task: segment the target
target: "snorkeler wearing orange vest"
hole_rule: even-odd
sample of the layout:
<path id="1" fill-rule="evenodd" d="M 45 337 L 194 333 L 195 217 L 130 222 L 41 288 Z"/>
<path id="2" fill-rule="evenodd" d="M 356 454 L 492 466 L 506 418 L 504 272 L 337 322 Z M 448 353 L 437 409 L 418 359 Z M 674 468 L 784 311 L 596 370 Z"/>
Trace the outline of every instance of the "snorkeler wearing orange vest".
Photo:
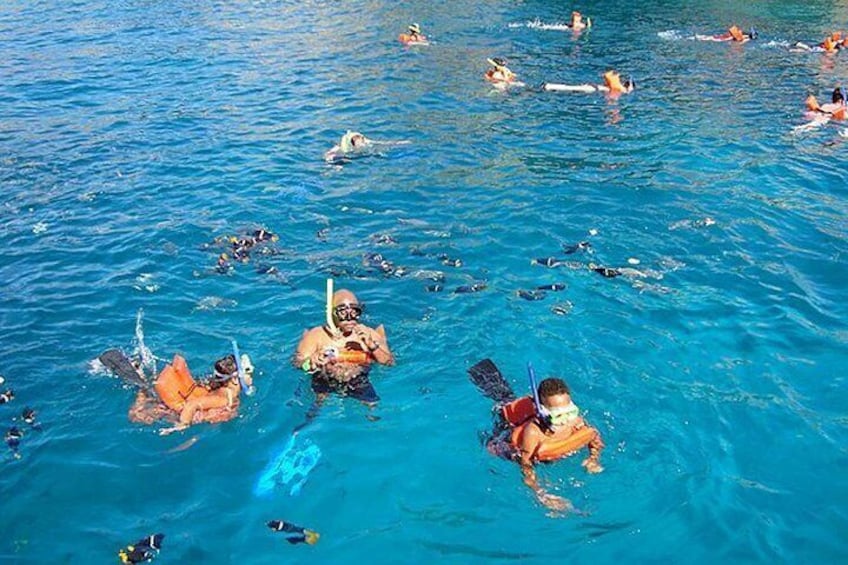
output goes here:
<path id="1" fill-rule="evenodd" d="M 836 120 L 845 120 L 848 109 L 846 106 L 846 92 L 844 87 L 841 86 L 834 89 L 832 93 L 832 102 L 820 105 L 814 95 L 809 95 L 805 101 L 806 108 L 810 113 L 818 115 L 824 115 Z"/>
<path id="2" fill-rule="evenodd" d="M 555 83 L 544 83 L 541 88 L 546 91 L 587 93 L 602 92 L 614 96 L 630 93 L 635 89 L 635 83 L 630 77 L 622 82 L 619 73 L 611 70 L 603 74 L 604 84 L 591 84 L 571 85 Z"/>
<path id="3" fill-rule="evenodd" d="M 696 35 L 695 38 L 702 41 L 714 41 L 719 42 L 730 41 L 740 43 L 744 43 L 750 40 L 757 39 L 758 35 L 757 31 L 752 27 L 748 33 L 742 32 L 738 26 L 734 25 L 729 28 L 727 32 L 723 34 L 709 36 L 703 35 Z"/>
<path id="4" fill-rule="evenodd" d="M 382 325 L 374 329 L 359 323 L 363 309 L 357 298 L 352 292 L 342 289 L 332 294 L 331 312 L 327 324 L 310 329 L 304 333 L 293 358 L 293 365 L 309 374 L 312 379 L 311 384 L 317 398 L 317 404 L 321 403 L 328 394 L 334 392 L 355 398 L 367 404 L 374 404 L 380 399 L 368 377 L 372 364 L 394 365 L 394 357 L 387 344 L 385 330 Z"/>
<path id="5" fill-rule="evenodd" d="M 547 378 L 536 386 L 534 370 L 528 364 L 528 371 L 533 395 L 516 399 L 509 385 L 491 360 L 485 359 L 468 370 L 471 380 L 486 396 L 497 402 L 499 418 L 487 447 L 494 454 L 520 462 L 525 484 L 532 489 L 541 503 L 554 510 L 564 510 L 570 508 L 570 504 L 566 499 L 546 492 L 539 484 L 534 467 L 537 462 L 549 462 L 567 457 L 586 446 L 590 455 L 581 464 L 590 474 L 604 471 L 599 459 L 604 445 L 598 430 L 588 425 L 580 415 L 580 409 L 573 403 L 568 386 L 560 378 Z"/>
<path id="6" fill-rule="evenodd" d="M 130 421 L 150 425 L 162 419 L 176 424 L 159 432 L 165 434 L 180 430 L 197 423 L 217 423 L 227 421 L 237 416 L 239 404 L 239 394 L 243 389 L 249 396 L 253 390 L 253 368 L 248 355 L 241 355 L 237 362 L 234 353 L 216 361 L 213 375 L 203 381 L 195 381 L 184 358 L 177 354 L 171 363 L 166 366 L 151 383 L 139 362 L 133 362 L 118 349 L 111 349 L 100 355 L 99 359 L 104 366 L 127 383 L 139 388 L 136 398 L 128 413 Z"/>
<path id="7" fill-rule="evenodd" d="M 484 76 L 486 80 L 494 84 L 508 84 L 516 81 L 516 75 L 506 66 L 507 60 L 497 57 L 486 60 L 492 66 L 487 71 Z"/>
<path id="8" fill-rule="evenodd" d="M 799 133 L 820 127 L 826 124 L 831 120 L 845 120 L 848 116 L 848 107 L 846 103 L 848 96 L 844 87 L 840 86 L 833 90 L 831 98 L 832 102 L 820 105 L 814 95 L 809 95 L 805 101 L 806 110 L 805 116 L 809 121 L 805 124 L 797 126 L 793 128 L 793 133 Z"/>
<path id="9" fill-rule="evenodd" d="M 421 34 L 420 27 L 416 22 L 408 26 L 408 33 L 400 34 L 399 37 L 399 41 L 405 45 L 425 45 L 429 43 L 427 38 L 425 35 Z"/>
<path id="10" fill-rule="evenodd" d="M 790 50 L 794 51 L 821 52 L 830 54 L 835 53 L 841 49 L 848 48 L 848 38 L 842 38 L 842 32 L 837 31 L 829 35 L 819 44 L 812 46 L 809 45 L 800 41 L 795 43 Z"/>

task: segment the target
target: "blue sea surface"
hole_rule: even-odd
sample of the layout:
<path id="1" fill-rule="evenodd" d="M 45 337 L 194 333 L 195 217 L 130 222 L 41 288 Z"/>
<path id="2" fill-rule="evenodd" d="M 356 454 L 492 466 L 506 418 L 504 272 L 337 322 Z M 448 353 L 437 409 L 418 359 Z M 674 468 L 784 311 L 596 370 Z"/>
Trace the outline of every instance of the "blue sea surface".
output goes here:
<path id="1" fill-rule="evenodd" d="M 160 563 L 617 563 L 845 563 L 848 559 L 848 408 L 845 366 L 848 359 L 848 144 L 842 123 L 795 135 L 808 93 L 826 102 L 833 87 L 848 80 L 848 54 L 790 53 L 793 41 L 818 42 L 831 30 L 848 27 L 848 12 L 841 2 L 640 2 L 295 0 L 213 1 L 6 0 L 0 8 L 0 371 L 16 398 L 0 407 L 0 430 L 23 429 L 19 454 L 0 445 L 0 561 L 15 563 L 116 563 L 118 549 L 156 531 L 165 534 Z M 561 375 L 605 441 L 604 474 L 586 475 L 578 456 L 538 469 L 544 486 L 573 502 L 579 514 L 552 515 L 523 484 L 518 466 L 489 455 L 480 439 L 491 426 L 491 403 L 470 384 L 466 369 L 490 356 L 521 394 L 528 360 L 541 376 Z M 366 324 L 384 324 L 398 365 L 371 373 L 382 401 L 372 410 L 351 399 L 331 398 L 302 436 L 320 448 L 321 457 L 297 495 L 282 487 L 265 498 L 253 494 L 259 475 L 287 443 L 314 398 L 304 375 L 289 360 L 304 329 L 323 323 L 325 279 L 330 276 L 366 303 Z M 160 437 L 156 428 L 127 421 L 135 392 L 92 362 L 106 348 L 132 349 L 138 310 L 142 310 L 145 342 L 161 360 L 180 352 L 200 375 L 237 340 L 256 366 L 257 395 L 243 400 L 238 420 Z M 281 239 L 224 275 L 216 273 L 216 237 L 245 234 L 263 226 Z M 637 80 L 636 92 L 620 98 L 539 91 L 542 82 L 595 83 L 612 67 Z M 411 141 L 341 165 L 326 164 L 321 156 L 349 129 L 380 141 Z M 528 87 L 499 93 L 483 80 L 487 57 L 502 56 Z M 273 518 L 291 521 L 322 534 L 316 546 L 291 545 L 264 525 Z M 743 45 L 694 41 L 695 33 L 720 33 L 733 23 L 758 29 L 761 38 Z M 593 18 L 594 27 L 580 35 L 539 25 L 566 22 L 574 8 Z M 406 49 L 396 38 L 414 20 L 432 40 L 431 45 Z M 568 285 L 533 302 L 517 294 L 552 282 Z M 401 270 L 389 276 L 362 263 L 375 252 Z M 587 268 L 589 264 L 639 270 L 607 279 Z M 442 292 L 427 292 L 431 270 L 443 273 Z M 26 405 L 37 411 L 40 430 L 20 418 Z M 531 262 L 548 256 L 571 262 L 551 269 Z M 477 281 L 488 286 L 476 294 L 453 291 Z M 566 256 L 563 247 L 582 241 L 592 247 Z"/>

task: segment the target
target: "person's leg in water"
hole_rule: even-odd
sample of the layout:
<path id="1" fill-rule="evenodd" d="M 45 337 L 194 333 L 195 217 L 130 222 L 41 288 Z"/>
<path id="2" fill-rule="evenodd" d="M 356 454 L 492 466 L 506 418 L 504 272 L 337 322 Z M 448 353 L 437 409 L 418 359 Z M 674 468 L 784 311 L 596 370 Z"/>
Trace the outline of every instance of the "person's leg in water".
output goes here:
<path id="1" fill-rule="evenodd" d="M 367 406 L 371 410 L 375 408 L 380 399 L 367 374 L 355 378 L 347 383 L 346 395 L 358 400 Z M 365 417 L 371 421 L 378 421 L 380 417 L 370 413 Z"/>
<path id="2" fill-rule="evenodd" d="M 329 382 L 325 379 L 314 375 L 311 380 L 311 387 L 315 395 L 315 399 L 306 413 L 304 421 L 293 429 L 293 433 L 297 433 L 313 421 L 317 416 L 323 403 L 327 397 L 334 389 Z"/>

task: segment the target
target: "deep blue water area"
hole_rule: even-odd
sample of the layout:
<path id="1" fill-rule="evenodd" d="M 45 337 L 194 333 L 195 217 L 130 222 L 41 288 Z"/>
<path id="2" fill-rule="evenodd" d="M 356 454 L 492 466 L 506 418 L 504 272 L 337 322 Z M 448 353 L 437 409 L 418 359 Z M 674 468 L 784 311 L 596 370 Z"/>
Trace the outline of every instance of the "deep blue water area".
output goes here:
<path id="1" fill-rule="evenodd" d="M 848 24 L 848 9 L 835 2 L 386 1 L 382 0 L 210 2 L 6 0 L 0 10 L 0 371 L 16 398 L 0 407 L 0 426 L 23 428 L 18 457 L 0 445 L 0 561 L 16 563 L 113 563 L 118 549 L 150 533 L 165 532 L 161 563 L 366 563 L 735 562 L 839 563 L 848 560 L 848 406 L 846 399 L 848 242 L 848 135 L 844 121 L 796 135 L 808 93 L 828 102 L 833 87 L 848 82 L 848 54 L 790 53 L 794 41 L 815 42 Z M 398 365 L 371 374 L 382 401 L 372 411 L 350 399 L 332 398 L 303 433 L 323 454 L 299 494 L 254 495 L 254 482 L 314 400 L 307 380 L 288 363 L 303 330 L 323 322 L 325 279 L 330 276 L 365 302 L 367 324 L 385 324 Z M 544 485 L 573 502 L 580 514 L 551 515 L 522 483 L 518 466 L 492 457 L 480 442 L 491 421 L 491 404 L 469 382 L 466 370 L 484 356 L 494 360 L 519 392 L 526 392 L 525 364 L 531 360 L 541 376 L 561 375 L 606 442 L 603 474 L 586 475 L 577 456 L 539 469 Z M 110 346 L 130 351 L 140 309 L 146 345 L 162 360 L 182 352 L 198 374 L 237 342 L 254 360 L 258 393 L 242 402 L 239 419 L 163 437 L 126 417 L 135 392 L 92 362 Z M 215 237 L 244 234 L 261 227 L 280 235 L 272 250 L 217 274 Z M 636 79 L 637 91 L 621 98 L 540 91 L 541 83 L 597 83 L 609 68 Z M 322 156 L 349 129 L 388 143 L 375 155 L 332 166 Z M 528 88 L 499 92 L 483 81 L 487 57 L 503 56 Z M 322 534 L 315 546 L 290 545 L 264 526 L 271 519 L 290 520 Z M 758 29 L 760 38 L 743 45 L 695 41 L 694 34 L 720 33 L 733 23 Z M 593 28 L 577 35 L 541 25 L 567 22 L 573 8 L 593 18 Z M 403 47 L 396 38 L 414 20 L 433 39 L 430 46 Z M 554 282 L 568 287 L 531 302 L 517 293 Z M 397 268 L 391 276 L 362 264 L 375 252 Z M 20 420 L 26 405 L 37 411 L 40 431 Z M 588 264 L 625 269 L 623 276 L 604 278 Z M 531 262 L 547 256 L 570 261 L 551 269 Z M 434 270 L 443 273 L 442 292 L 427 292 Z M 566 256 L 563 247 L 582 241 L 592 247 Z M 480 293 L 455 293 L 457 287 L 483 282 Z"/>

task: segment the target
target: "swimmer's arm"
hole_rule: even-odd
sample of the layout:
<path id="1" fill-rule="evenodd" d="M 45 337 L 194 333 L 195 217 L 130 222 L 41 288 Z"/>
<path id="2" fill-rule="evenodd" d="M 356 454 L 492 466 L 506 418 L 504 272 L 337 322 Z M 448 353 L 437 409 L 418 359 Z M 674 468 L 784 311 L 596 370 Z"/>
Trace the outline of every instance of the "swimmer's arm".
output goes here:
<path id="1" fill-rule="evenodd" d="M 315 329 L 305 331 L 292 359 L 293 366 L 298 369 L 302 369 L 306 361 L 311 359 L 311 358 L 317 349 L 317 341 Z"/>
<path id="2" fill-rule="evenodd" d="M 226 393 L 225 387 L 196 399 L 188 400 L 180 414 L 179 424 L 185 428 L 191 425 L 198 410 L 205 410 L 226 408 L 230 408 L 230 398 Z"/>
<path id="3" fill-rule="evenodd" d="M 531 424 L 525 427 L 521 435 L 519 442 L 519 447 L 520 463 L 525 484 L 529 487 L 539 496 L 545 495 L 544 491 L 539 485 L 535 471 L 533 458 L 541 442 L 541 431 L 535 426 Z"/>
<path id="4" fill-rule="evenodd" d="M 367 349 L 377 363 L 385 365 L 393 365 L 395 361 L 393 354 L 388 345 L 384 327 L 382 324 L 375 330 L 363 325 L 359 325 L 356 330 L 362 343 Z"/>

